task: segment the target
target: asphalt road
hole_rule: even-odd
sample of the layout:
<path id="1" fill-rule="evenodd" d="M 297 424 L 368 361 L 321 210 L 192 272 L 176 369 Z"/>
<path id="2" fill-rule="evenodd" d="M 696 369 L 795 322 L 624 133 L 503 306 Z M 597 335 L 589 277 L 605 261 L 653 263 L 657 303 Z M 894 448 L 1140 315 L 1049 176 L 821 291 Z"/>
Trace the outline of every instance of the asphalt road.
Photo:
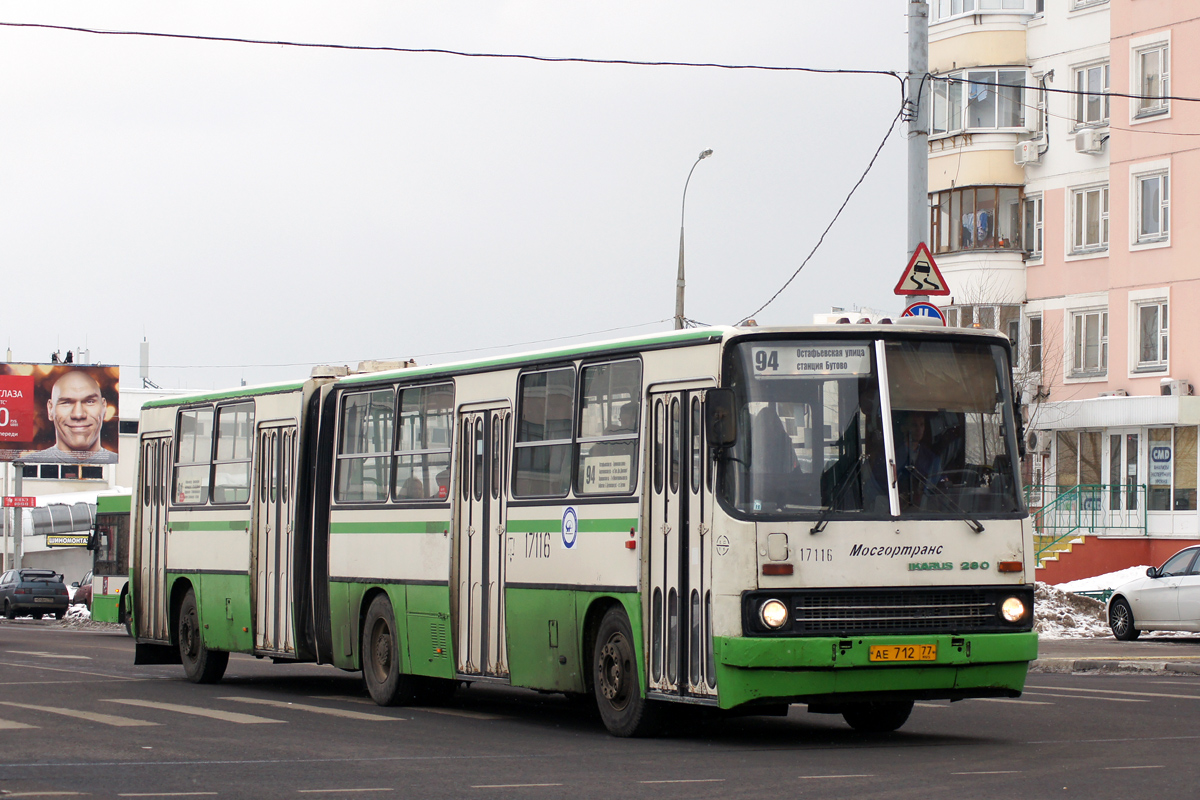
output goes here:
<path id="1" fill-rule="evenodd" d="M 358 675 L 310 665 L 278 665 L 234 655 L 224 681 L 214 686 L 191 685 L 178 666 L 133 667 L 132 641 L 121 632 L 62 629 L 51 621 L 0 621 L 0 796 L 182 797 L 519 798 L 822 798 L 1064 798 L 1187 797 L 1195 795 L 1200 773 L 1194 754 L 1200 735 L 1200 678 L 1186 674 L 1033 674 L 1021 700 L 919 703 L 906 727 L 892 735 L 868 736 L 852 732 L 839 717 L 808 714 L 802 705 L 793 707 L 788 717 L 689 721 L 668 736 L 649 740 L 619 740 L 606 734 L 598 720 L 560 697 L 498 687 L 472 687 L 441 708 L 378 708 L 367 699 Z"/>

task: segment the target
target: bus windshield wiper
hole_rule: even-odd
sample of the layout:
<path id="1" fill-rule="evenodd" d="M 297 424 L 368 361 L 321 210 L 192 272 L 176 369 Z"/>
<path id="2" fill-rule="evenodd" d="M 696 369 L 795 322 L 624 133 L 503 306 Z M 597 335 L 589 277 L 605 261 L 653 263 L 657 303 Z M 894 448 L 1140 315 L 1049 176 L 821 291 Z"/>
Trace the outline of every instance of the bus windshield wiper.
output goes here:
<path id="1" fill-rule="evenodd" d="M 861 467 L 865 460 L 865 455 L 860 455 L 855 461 L 835 487 L 828 507 L 823 509 L 812 529 L 810 529 L 810 534 L 817 534 L 824 530 L 830 518 L 849 486 L 853 485 L 854 480 L 861 471 Z"/>
<path id="2" fill-rule="evenodd" d="M 982 533 L 985 529 L 982 524 L 971 516 L 955 502 L 951 496 L 921 473 L 913 465 L 908 465 L 905 469 L 923 485 L 926 489 L 944 500 L 946 506 L 953 512 L 959 515 L 961 519 L 967 523 L 975 533 Z"/>

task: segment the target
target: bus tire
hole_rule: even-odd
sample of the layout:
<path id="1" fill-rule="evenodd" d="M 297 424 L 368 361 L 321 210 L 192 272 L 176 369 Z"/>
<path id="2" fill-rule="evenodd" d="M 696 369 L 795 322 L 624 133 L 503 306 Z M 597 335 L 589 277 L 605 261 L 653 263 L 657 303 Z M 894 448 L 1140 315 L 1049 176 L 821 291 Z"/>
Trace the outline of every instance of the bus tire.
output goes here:
<path id="1" fill-rule="evenodd" d="M 612 735 L 620 737 L 636 737 L 652 735 L 657 732 L 661 714 L 658 704 L 646 698 L 641 691 L 634 641 L 629 620 L 621 607 L 613 607 L 606 612 L 599 625 L 593 651 L 593 683 L 596 702 L 603 724 Z"/>
<path id="2" fill-rule="evenodd" d="M 178 643 L 181 660 L 188 679 L 193 682 L 201 684 L 216 683 L 220 681 L 228 664 L 228 652 L 208 649 L 203 640 L 203 633 L 198 620 L 198 611 L 193 589 L 188 588 L 180 607 L 178 627 Z"/>
<path id="3" fill-rule="evenodd" d="M 363 676 L 369 693 L 374 701 L 381 706 L 392 706 L 410 702 L 414 699 L 415 685 L 412 677 L 400 672 L 399 637 L 392 607 L 388 595 L 380 594 L 374 598 L 369 606 L 363 630 L 361 654 Z"/>
<path id="4" fill-rule="evenodd" d="M 854 730 L 867 733 L 888 733 L 899 729 L 907 720 L 913 707 L 913 701 L 874 701 L 849 705 L 841 712 L 845 720 Z"/>
<path id="5" fill-rule="evenodd" d="M 127 635 L 133 636 L 131 616 L 127 610 L 126 606 L 128 595 L 128 587 L 123 589 L 118 602 L 117 623 L 123 625 Z"/>

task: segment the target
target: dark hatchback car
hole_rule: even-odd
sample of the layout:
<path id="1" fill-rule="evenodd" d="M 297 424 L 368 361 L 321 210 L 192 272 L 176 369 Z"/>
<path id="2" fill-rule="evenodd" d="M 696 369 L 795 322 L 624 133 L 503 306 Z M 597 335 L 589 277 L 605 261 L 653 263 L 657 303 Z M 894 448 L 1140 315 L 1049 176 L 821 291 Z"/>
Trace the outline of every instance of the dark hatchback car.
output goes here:
<path id="1" fill-rule="evenodd" d="M 90 610 L 92 602 L 93 583 L 92 580 L 93 573 L 89 570 L 84 576 L 79 583 L 73 584 L 76 590 L 71 599 L 71 605 L 83 605 Z"/>
<path id="2" fill-rule="evenodd" d="M 46 569 L 7 570 L 0 578 L 0 606 L 8 619 L 31 614 L 36 620 L 47 614 L 52 614 L 60 620 L 65 616 L 69 601 L 69 596 L 62 575 Z"/>

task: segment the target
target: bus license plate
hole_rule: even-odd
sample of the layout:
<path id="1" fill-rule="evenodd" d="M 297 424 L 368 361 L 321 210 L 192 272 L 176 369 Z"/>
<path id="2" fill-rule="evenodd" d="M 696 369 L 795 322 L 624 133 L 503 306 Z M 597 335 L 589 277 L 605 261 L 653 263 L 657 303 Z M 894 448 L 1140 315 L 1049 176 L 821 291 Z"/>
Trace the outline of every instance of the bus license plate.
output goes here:
<path id="1" fill-rule="evenodd" d="M 935 661 L 937 657 L 937 644 L 920 644 L 918 645 L 900 645 L 870 646 L 869 651 L 869 662 L 908 662 Z"/>

